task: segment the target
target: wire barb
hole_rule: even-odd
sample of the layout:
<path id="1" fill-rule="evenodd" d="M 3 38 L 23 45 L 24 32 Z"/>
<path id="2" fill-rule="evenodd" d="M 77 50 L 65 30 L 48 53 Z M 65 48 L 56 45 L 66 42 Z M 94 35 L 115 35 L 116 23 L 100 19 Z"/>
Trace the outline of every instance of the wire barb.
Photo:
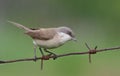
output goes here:
<path id="1" fill-rule="evenodd" d="M 87 43 L 85 43 L 86 47 L 90 50 L 90 48 Z"/>
<path id="2" fill-rule="evenodd" d="M 41 60 L 41 70 L 43 70 L 43 64 L 44 60 L 42 58 Z"/>
<path id="3" fill-rule="evenodd" d="M 91 54 L 96 54 L 96 51 L 97 47 L 96 45 L 94 49 L 91 49 L 87 43 L 85 43 L 85 44 L 89 51 L 88 50 L 89 54 L 89 63 L 91 63 L 92 59 L 91 58 Z"/>

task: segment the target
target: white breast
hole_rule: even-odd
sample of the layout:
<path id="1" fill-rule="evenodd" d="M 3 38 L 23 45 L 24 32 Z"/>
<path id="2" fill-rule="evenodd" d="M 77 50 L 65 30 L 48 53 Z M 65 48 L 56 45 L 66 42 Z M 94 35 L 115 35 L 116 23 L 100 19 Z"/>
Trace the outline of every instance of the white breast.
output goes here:
<path id="1" fill-rule="evenodd" d="M 53 39 L 47 40 L 39 40 L 37 39 L 33 40 L 33 43 L 38 46 L 44 48 L 53 49 L 51 48 L 56 48 L 62 45 L 66 42 L 72 39 L 71 38 L 69 35 L 68 35 L 64 33 L 60 32 L 56 34 Z"/>
<path id="2" fill-rule="evenodd" d="M 61 32 L 57 34 L 60 36 L 60 41 L 61 43 L 65 43 L 67 41 L 71 40 L 71 37 L 67 34 Z"/>

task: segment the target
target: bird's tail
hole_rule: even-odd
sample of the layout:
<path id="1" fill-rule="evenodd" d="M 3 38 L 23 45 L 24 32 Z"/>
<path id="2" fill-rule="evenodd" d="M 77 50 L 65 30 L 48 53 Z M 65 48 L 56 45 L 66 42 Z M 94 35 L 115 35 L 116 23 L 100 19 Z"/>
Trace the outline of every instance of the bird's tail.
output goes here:
<path id="1" fill-rule="evenodd" d="M 32 30 L 26 27 L 21 24 L 11 21 L 7 21 L 10 23 L 18 27 L 19 28 L 24 29 L 26 31 L 30 31 Z"/>

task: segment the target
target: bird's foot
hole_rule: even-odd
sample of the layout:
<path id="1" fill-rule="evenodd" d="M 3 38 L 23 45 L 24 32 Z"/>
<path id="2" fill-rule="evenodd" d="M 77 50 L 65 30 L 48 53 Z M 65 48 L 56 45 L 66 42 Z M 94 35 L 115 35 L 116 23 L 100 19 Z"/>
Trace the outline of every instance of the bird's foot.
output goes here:
<path id="1" fill-rule="evenodd" d="M 53 53 L 51 53 L 47 56 L 53 56 L 53 60 L 57 59 L 57 55 Z"/>
<path id="2" fill-rule="evenodd" d="M 54 58 L 53 56 L 53 60 L 57 59 L 57 55 L 55 54 L 53 54 Z"/>
<path id="3" fill-rule="evenodd" d="M 35 55 L 34 57 L 34 62 L 38 61 L 37 60 L 37 57 Z"/>
<path id="4" fill-rule="evenodd" d="M 44 48 L 44 51 L 50 54 L 48 55 L 51 56 L 52 55 L 53 56 L 53 60 L 54 60 L 58 57 L 57 56 L 55 53 L 51 52 Z"/>

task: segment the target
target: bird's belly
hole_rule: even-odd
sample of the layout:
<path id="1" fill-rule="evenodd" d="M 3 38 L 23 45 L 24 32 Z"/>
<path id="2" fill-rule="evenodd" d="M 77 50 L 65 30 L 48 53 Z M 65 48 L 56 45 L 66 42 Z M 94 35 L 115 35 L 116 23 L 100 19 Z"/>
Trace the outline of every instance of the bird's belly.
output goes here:
<path id="1" fill-rule="evenodd" d="M 51 49 L 54 48 L 61 46 L 63 43 L 62 43 L 58 40 L 59 41 L 53 40 L 34 40 L 34 42 L 33 43 L 40 47 L 45 48 Z"/>
<path id="2" fill-rule="evenodd" d="M 58 35 L 56 35 L 53 39 L 47 40 L 42 40 L 34 39 L 33 42 L 34 44 L 40 47 L 49 49 L 56 48 L 62 45 L 66 42 L 72 39 L 71 38 L 70 36 L 63 33 L 58 33 Z"/>

